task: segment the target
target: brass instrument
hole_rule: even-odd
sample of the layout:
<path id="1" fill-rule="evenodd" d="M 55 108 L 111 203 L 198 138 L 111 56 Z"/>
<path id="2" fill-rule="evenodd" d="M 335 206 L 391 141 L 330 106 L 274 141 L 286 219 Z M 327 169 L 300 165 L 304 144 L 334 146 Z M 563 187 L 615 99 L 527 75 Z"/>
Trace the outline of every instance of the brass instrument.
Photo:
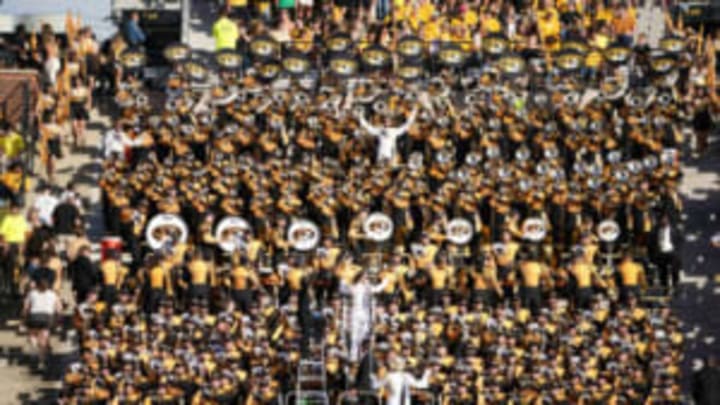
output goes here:
<path id="1" fill-rule="evenodd" d="M 146 240 L 151 249 L 156 250 L 166 247 L 171 247 L 178 243 L 186 243 L 188 236 L 188 227 L 181 217 L 173 214 L 166 214 L 162 213 L 154 216 L 148 223 L 145 234 Z"/>
<path id="2" fill-rule="evenodd" d="M 312 221 L 307 219 L 294 219 L 291 223 L 288 229 L 287 239 L 292 247 L 297 250 L 303 252 L 309 251 L 315 248 L 319 242 L 321 235 L 319 227 Z"/>
<path id="3" fill-rule="evenodd" d="M 224 252 L 233 252 L 242 247 L 243 241 L 244 238 L 252 233 L 252 229 L 249 223 L 243 218 L 235 216 L 230 216 L 224 218 L 217 224 L 214 235 L 217 244 Z"/>

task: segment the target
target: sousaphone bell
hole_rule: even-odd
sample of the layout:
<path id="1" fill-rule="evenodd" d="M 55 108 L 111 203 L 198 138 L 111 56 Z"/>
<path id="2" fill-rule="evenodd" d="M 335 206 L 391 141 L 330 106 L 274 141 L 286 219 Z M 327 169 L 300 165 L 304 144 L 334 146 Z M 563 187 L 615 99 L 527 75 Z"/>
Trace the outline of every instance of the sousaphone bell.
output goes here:
<path id="1" fill-rule="evenodd" d="M 217 224 L 214 235 L 218 245 L 223 251 L 230 253 L 243 248 L 247 242 L 247 237 L 252 233 L 252 229 L 249 223 L 243 218 L 235 216 L 229 216 L 224 218 Z"/>

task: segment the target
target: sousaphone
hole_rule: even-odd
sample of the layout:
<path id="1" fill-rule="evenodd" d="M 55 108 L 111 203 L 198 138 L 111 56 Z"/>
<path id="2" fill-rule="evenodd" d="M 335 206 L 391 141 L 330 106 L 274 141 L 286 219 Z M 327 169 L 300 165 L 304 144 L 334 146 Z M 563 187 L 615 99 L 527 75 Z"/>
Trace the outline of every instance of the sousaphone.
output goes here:
<path id="1" fill-rule="evenodd" d="M 331 57 L 328 65 L 332 73 L 337 77 L 341 78 L 345 78 L 350 77 L 356 75 L 359 69 L 359 63 L 355 58 L 348 54 L 339 54 Z"/>
<path id="2" fill-rule="evenodd" d="M 346 33 L 335 33 L 325 42 L 325 46 L 329 52 L 334 53 L 342 53 L 351 51 L 353 46 L 353 42 L 351 36 Z"/>
<path id="3" fill-rule="evenodd" d="M 400 38 L 397 44 L 397 53 L 402 57 L 404 61 L 413 61 L 422 58 L 423 54 L 423 41 L 419 37 L 412 35 L 408 35 Z"/>
<path id="4" fill-rule="evenodd" d="M 162 213 L 154 216 L 148 223 L 145 234 L 146 240 L 150 248 L 154 250 L 158 250 L 162 248 L 170 248 L 179 243 L 186 243 L 188 235 L 188 227 L 181 217 L 174 214 L 168 214 Z"/>
<path id="5" fill-rule="evenodd" d="M 491 34 L 484 38 L 482 44 L 483 52 L 491 57 L 498 57 L 505 54 L 509 46 L 509 42 L 507 38 L 503 35 L 499 34 Z"/>
<path id="6" fill-rule="evenodd" d="M 522 231 L 523 239 L 533 242 L 540 242 L 545 238 L 547 231 L 544 220 L 540 218 L 536 217 L 532 217 L 524 220 L 522 224 Z"/>
<path id="7" fill-rule="evenodd" d="M 296 250 L 303 252 L 309 251 L 315 248 L 318 244 L 320 240 L 321 234 L 319 227 L 312 221 L 307 219 L 294 219 L 288 229 L 287 239 L 292 247 Z"/>
<path id="8" fill-rule="evenodd" d="M 130 48 L 123 51 L 120 57 L 121 64 L 125 69 L 132 70 L 143 68 L 146 64 L 147 58 L 144 52 L 137 48 Z"/>
<path id="9" fill-rule="evenodd" d="M 294 53 L 289 55 L 288 55 L 282 60 L 282 64 L 284 69 L 289 75 L 297 77 L 305 75 L 309 71 L 311 66 L 310 61 L 306 56 L 298 53 Z"/>
<path id="10" fill-rule="evenodd" d="M 686 43 L 684 39 L 678 36 L 668 36 L 663 38 L 659 42 L 659 48 L 665 52 L 669 54 L 677 55 L 684 51 L 686 46 Z"/>
<path id="11" fill-rule="evenodd" d="M 621 231 L 619 226 L 617 222 L 611 219 L 607 219 L 600 222 L 597 226 L 597 231 L 598 237 L 601 241 L 609 243 L 615 242 L 620 235 Z"/>
<path id="12" fill-rule="evenodd" d="M 628 63 L 632 54 L 631 49 L 625 46 L 617 43 L 611 45 L 605 50 L 604 55 L 607 60 L 611 63 L 615 65 L 624 65 Z"/>
<path id="13" fill-rule="evenodd" d="M 389 50 L 379 45 L 374 45 L 367 48 L 363 51 L 361 55 L 361 59 L 365 67 L 372 70 L 375 70 L 387 68 L 390 64 L 392 60 L 392 56 Z"/>
<path id="14" fill-rule="evenodd" d="M 278 55 L 279 51 L 279 46 L 277 42 L 272 38 L 266 35 L 262 35 L 253 39 L 250 43 L 250 52 L 254 60 L 259 60 L 263 61 L 273 59 Z"/>
<path id="15" fill-rule="evenodd" d="M 238 70 L 242 67 L 243 63 L 242 55 L 239 53 L 232 50 L 220 50 L 215 55 L 215 61 L 221 70 L 230 71 L 234 71 Z"/>
<path id="16" fill-rule="evenodd" d="M 203 82 L 207 80 L 209 75 L 209 71 L 205 64 L 198 60 L 189 60 L 184 65 L 184 70 L 189 79 L 195 82 Z"/>
<path id="17" fill-rule="evenodd" d="M 447 223 L 446 230 L 446 238 L 452 243 L 458 245 L 464 245 L 471 241 L 474 233 L 474 228 L 471 222 L 464 218 L 454 218 Z"/>
<path id="18" fill-rule="evenodd" d="M 446 67 L 457 67 L 462 66 L 465 62 L 467 58 L 467 54 L 458 44 L 454 43 L 447 43 L 443 44 L 438 52 L 438 57 L 442 65 Z"/>
<path id="19" fill-rule="evenodd" d="M 165 47 L 163 51 L 163 55 L 167 61 L 173 64 L 178 63 L 182 63 L 186 61 L 190 58 L 191 54 L 190 48 L 186 45 L 179 43 L 174 43 Z"/>
<path id="20" fill-rule="evenodd" d="M 230 216 L 224 218 L 217 224 L 214 235 L 218 245 L 224 252 L 233 252 L 242 247 L 246 240 L 246 237 L 252 234 L 252 229 L 249 223 L 243 218 L 235 216 Z"/>
<path id="21" fill-rule="evenodd" d="M 394 229 L 394 225 L 392 219 L 387 215 L 381 212 L 375 212 L 368 215 L 363 224 L 363 231 L 368 239 L 377 242 L 383 242 L 387 240 L 392 236 Z"/>

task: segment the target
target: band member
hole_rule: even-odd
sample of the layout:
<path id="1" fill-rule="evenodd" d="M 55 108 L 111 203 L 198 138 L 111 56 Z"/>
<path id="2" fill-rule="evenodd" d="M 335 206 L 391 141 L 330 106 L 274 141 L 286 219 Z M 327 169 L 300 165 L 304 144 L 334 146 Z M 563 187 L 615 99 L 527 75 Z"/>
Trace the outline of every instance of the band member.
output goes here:
<path id="1" fill-rule="evenodd" d="M 200 249 L 196 249 L 193 253 L 190 261 L 188 262 L 186 270 L 189 283 L 189 294 L 188 298 L 191 300 L 198 300 L 202 302 L 207 302 L 210 292 L 211 287 L 216 286 L 216 276 L 213 264 L 207 261 Z"/>
<path id="2" fill-rule="evenodd" d="M 641 290 L 647 286 L 645 271 L 642 265 L 634 260 L 630 252 L 626 251 L 623 255 L 622 259 L 618 266 L 618 271 L 617 275 L 619 279 L 620 291 L 620 297 L 623 302 L 627 302 L 631 298 L 639 298 Z"/>
<path id="3" fill-rule="evenodd" d="M 415 120 L 417 115 L 418 110 L 416 106 L 412 111 L 407 121 L 401 127 L 392 127 L 391 117 L 387 117 L 385 121 L 386 127 L 377 127 L 372 125 L 366 120 L 364 116 L 360 115 L 356 117 L 359 121 L 361 126 L 371 135 L 378 138 L 379 145 L 377 155 L 377 164 L 388 164 L 392 166 L 397 165 L 397 139 L 405 134 Z"/>
<path id="4" fill-rule="evenodd" d="M 651 259 L 658 268 L 660 282 L 663 287 L 667 287 L 678 288 L 679 275 L 681 264 L 680 254 L 682 247 L 682 237 L 680 231 L 671 223 L 668 215 L 662 217 L 660 223 L 653 231 L 650 238 L 653 248 L 651 248 Z"/>
<path id="5" fill-rule="evenodd" d="M 109 306 L 113 305 L 116 301 L 118 292 L 123 284 L 127 273 L 127 269 L 120 261 L 120 253 L 115 250 L 111 250 L 108 254 L 107 259 L 102 262 L 100 266 L 100 270 L 102 279 L 101 294 L 101 299 Z"/>
<path id="6" fill-rule="evenodd" d="M 551 286 L 552 280 L 547 266 L 539 260 L 537 251 L 534 253 L 528 253 L 526 258 L 521 260 L 519 267 L 519 271 L 522 279 L 521 290 L 521 297 L 524 308 L 528 308 L 533 315 L 538 315 L 542 304 L 542 283 L 546 286 Z"/>
<path id="7" fill-rule="evenodd" d="M 360 358 L 360 349 L 363 343 L 369 334 L 372 322 L 375 303 L 373 301 L 373 296 L 382 292 L 388 284 L 387 280 L 383 280 L 380 284 L 373 285 L 364 271 L 355 276 L 353 283 L 349 285 L 344 283 L 341 284 L 340 289 L 350 298 L 351 304 L 350 316 L 351 324 L 349 327 L 349 335 L 350 345 L 348 354 L 350 361 L 357 362 Z"/>

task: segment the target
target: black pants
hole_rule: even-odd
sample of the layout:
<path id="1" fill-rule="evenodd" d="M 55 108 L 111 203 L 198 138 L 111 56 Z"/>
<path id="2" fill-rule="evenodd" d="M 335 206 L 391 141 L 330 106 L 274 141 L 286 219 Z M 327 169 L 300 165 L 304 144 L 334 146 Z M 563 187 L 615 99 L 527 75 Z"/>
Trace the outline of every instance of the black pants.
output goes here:
<path id="1" fill-rule="evenodd" d="M 637 286 L 621 286 L 620 291 L 620 298 L 621 302 L 626 302 L 632 297 L 637 299 L 640 295 L 640 288 Z"/>
<path id="2" fill-rule="evenodd" d="M 591 303 L 592 295 L 592 287 L 577 287 L 575 291 L 575 303 L 577 309 L 589 309 Z"/>
<path id="3" fill-rule="evenodd" d="M 659 276 L 662 287 L 668 287 L 671 285 L 676 288 L 679 282 L 680 258 L 675 252 L 670 252 L 668 253 L 658 253 L 655 262 L 658 268 Z"/>
<path id="4" fill-rule="evenodd" d="M 144 306 L 144 310 L 146 314 L 152 314 L 157 312 L 159 308 L 160 303 L 164 297 L 165 293 L 163 289 L 153 288 L 148 290 L 145 299 Z"/>
<path id="5" fill-rule="evenodd" d="M 522 303 L 523 307 L 528 308 L 533 315 L 538 315 L 540 310 L 541 304 L 541 292 L 539 287 L 527 287 L 523 286 L 521 289 L 521 295 Z"/>
<path id="6" fill-rule="evenodd" d="M 241 290 L 233 289 L 231 292 L 231 296 L 237 308 L 244 313 L 248 313 L 252 304 L 253 300 L 253 295 L 252 290 L 248 289 Z"/>
<path id="7" fill-rule="evenodd" d="M 112 306 L 116 302 L 117 298 L 117 288 L 113 285 L 104 285 L 102 289 L 101 300 L 105 302 L 108 307 Z"/>

